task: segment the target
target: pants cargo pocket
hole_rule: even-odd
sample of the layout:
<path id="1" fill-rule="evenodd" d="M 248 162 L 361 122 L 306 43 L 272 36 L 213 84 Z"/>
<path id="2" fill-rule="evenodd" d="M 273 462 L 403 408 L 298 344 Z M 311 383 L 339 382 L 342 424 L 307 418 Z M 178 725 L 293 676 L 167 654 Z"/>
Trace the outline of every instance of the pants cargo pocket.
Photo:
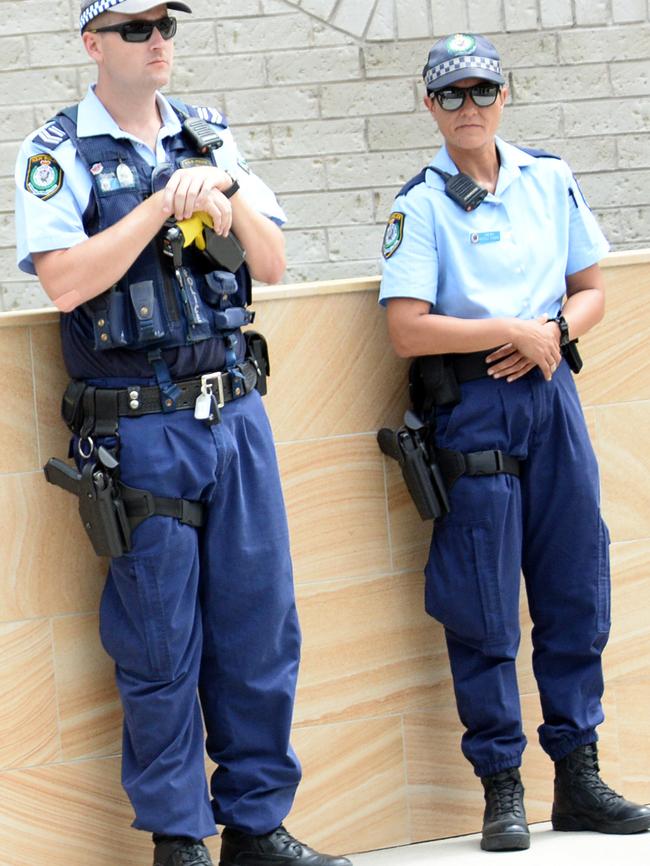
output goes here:
<path id="1" fill-rule="evenodd" d="M 165 613 L 158 580 L 162 558 L 146 557 L 132 557 L 127 555 L 113 560 L 102 598 L 100 613 L 100 632 L 103 646 L 120 668 L 145 680 L 157 681 L 170 679 L 173 675 Z"/>
<path id="2" fill-rule="evenodd" d="M 598 543 L 597 602 L 597 630 L 601 633 L 609 632 L 611 624 L 611 588 L 609 553 L 610 535 L 607 527 L 601 517 L 599 524 Z"/>
<path id="3" fill-rule="evenodd" d="M 443 520 L 436 524 L 426 570 L 425 604 L 427 612 L 463 641 L 479 648 L 504 640 L 504 618 L 499 586 L 498 563 L 494 534 L 487 522 L 464 524 Z"/>

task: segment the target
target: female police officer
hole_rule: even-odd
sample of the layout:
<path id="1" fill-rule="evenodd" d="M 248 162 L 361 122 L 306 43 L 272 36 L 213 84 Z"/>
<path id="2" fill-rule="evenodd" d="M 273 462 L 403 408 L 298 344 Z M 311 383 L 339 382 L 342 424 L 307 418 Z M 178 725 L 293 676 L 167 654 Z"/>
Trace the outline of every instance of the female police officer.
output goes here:
<path id="1" fill-rule="evenodd" d="M 449 493 L 450 513 L 436 524 L 426 571 L 426 610 L 444 625 L 459 714 L 465 729 L 461 748 L 483 782 L 486 802 L 482 846 L 486 850 L 523 849 L 530 845 L 518 768 L 525 745 L 515 671 L 519 637 L 518 604 L 520 569 L 524 575 L 533 624 L 533 666 L 540 693 L 544 721 L 539 730 L 541 745 L 557 766 L 552 821 L 555 829 L 629 833 L 650 827 L 650 809 L 627 802 L 606 786 L 598 776 L 596 726 L 603 721 L 601 656 L 609 631 L 608 532 L 600 516 L 597 468 L 569 367 L 561 350 L 600 321 L 604 311 L 603 281 L 597 264 L 609 248 L 567 165 L 559 159 L 513 146 L 495 136 L 508 93 L 496 48 L 481 35 L 457 34 L 434 44 L 424 69 L 425 103 L 445 141 L 430 165 L 403 188 L 396 198 L 384 238 L 381 300 L 387 307 L 390 339 L 402 357 L 444 355 L 460 383 L 460 401 L 436 408 L 435 447 L 453 452 L 488 454 L 492 459 L 477 473 L 468 459 Z M 470 176 L 459 189 L 460 173 Z"/>
<path id="2" fill-rule="evenodd" d="M 101 639 L 114 660 L 125 715 L 122 778 L 136 812 L 135 827 L 154 833 L 154 866 L 208 866 L 211 860 L 201 838 L 215 833 L 215 822 L 225 825 L 221 850 L 222 866 L 253 866 L 270 862 L 300 866 L 346 866 L 350 861 L 319 854 L 296 841 L 282 826 L 300 778 L 300 766 L 289 742 L 300 638 L 293 593 L 287 529 L 271 433 L 256 386 L 263 380 L 263 356 L 250 355 L 239 326 L 251 320 L 246 308 L 251 278 L 277 282 L 284 268 L 283 214 L 270 190 L 248 170 L 221 115 L 213 110 L 169 102 L 158 90 L 170 81 L 176 23 L 168 10 L 191 11 L 185 3 L 141 0 L 82 0 L 80 22 L 85 49 L 98 68 L 98 80 L 78 107 L 67 109 L 24 142 L 16 169 L 19 264 L 37 276 L 62 313 L 62 345 L 68 371 L 77 382 L 67 393 L 71 426 L 79 431 L 78 456 L 94 461 L 103 484 L 117 455 L 122 482 L 156 496 L 152 514 L 133 530 L 132 545 L 113 558 L 101 605 Z M 198 211 L 207 214 L 222 239 L 232 227 L 246 253 L 246 264 L 232 264 L 231 274 L 191 249 L 184 252 L 178 227 L 162 228 L 170 216 L 185 220 Z M 209 754 L 218 766 L 208 791 L 205 775 L 204 723 Z M 204 505 L 201 534 L 192 519 L 197 501 Z M 165 257 L 162 230 L 172 255 Z"/>

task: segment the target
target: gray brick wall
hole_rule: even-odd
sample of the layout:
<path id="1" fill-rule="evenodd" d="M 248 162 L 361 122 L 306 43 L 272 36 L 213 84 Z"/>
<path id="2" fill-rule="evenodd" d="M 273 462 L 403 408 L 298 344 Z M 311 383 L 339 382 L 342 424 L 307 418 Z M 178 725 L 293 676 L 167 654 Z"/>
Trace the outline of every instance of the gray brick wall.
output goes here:
<path id="1" fill-rule="evenodd" d="M 420 71 L 433 38 L 466 28 L 489 34 L 501 50 L 512 88 L 502 133 L 515 142 L 543 147 L 568 158 L 615 249 L 650 246 L 650 32 L 648 0 L 221 0 L 193 0 L 194 15 L 184 20 L 177 39 L 177 63 L 171 90 L 179 95 L 223 109 L 252 165 L 277 192 L 288 214 L 289 282 L 377 274 L 382 228 L 396 190 L 429 160 L 440 140 L 422 106 Z M 13 264 L 12 179 L 14 156 L 21 138 L 60 107 L 82 96 L 94 73 L 83 52 L 76 31 L 78 0 L 0 0 L 0 128 L 1 132 L 0 239 L 0 308 L 6 310 L 43 305 L 45 297 L 36 281 L 25 278 Z"/>

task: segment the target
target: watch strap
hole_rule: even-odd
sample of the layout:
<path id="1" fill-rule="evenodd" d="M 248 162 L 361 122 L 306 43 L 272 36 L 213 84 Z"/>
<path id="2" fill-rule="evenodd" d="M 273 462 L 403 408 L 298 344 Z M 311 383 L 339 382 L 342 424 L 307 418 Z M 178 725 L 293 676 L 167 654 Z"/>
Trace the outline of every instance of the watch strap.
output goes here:
<path id="1" fill-rule="evenodd" d="M 570 341 L 569 329 L 568 324 L 566 320 L 562 314 L 561 314 L 550 320 L 557 324 L 560 330 L 560 347 L 567 345 Z"/>
<path id="2" fill-rule="evenodd" d="M 240 188 L 238 180 L 231 177 L 232 182 L 231 186 L 226 189 L 221 191 L 226 198 L 230 198 L 236 194 Z"/>

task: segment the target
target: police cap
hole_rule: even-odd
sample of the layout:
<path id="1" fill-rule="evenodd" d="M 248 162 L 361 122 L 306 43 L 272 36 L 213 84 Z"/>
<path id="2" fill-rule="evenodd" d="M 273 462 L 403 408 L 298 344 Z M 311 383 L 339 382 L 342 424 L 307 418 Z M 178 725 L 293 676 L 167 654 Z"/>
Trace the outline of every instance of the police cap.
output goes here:
<path id="1" fill-rule="evenodd" d="M 502 73 L 499 55 L 494 45 L 482 35 L 457 33 L 438 40 L 430 50 L 427 62 L 423 70 L 423 76 L 427 92 L 439 90 L 465 78 L 475 77 L 501 84 L 506 83 Z"/>
<path id="2" fill-rule="evenodd" d="M 80 29 L 83 31 L 90 21 L 102 14 L 111 11 L 127 14 L 135 14 L 146 11 L 160 5 L 165 5 L 169 9 L 191 13 L 191 8 L 184 2 L 164 2 L 164 0 L 127 0 L 81 0 L 80 9 Z"/>

